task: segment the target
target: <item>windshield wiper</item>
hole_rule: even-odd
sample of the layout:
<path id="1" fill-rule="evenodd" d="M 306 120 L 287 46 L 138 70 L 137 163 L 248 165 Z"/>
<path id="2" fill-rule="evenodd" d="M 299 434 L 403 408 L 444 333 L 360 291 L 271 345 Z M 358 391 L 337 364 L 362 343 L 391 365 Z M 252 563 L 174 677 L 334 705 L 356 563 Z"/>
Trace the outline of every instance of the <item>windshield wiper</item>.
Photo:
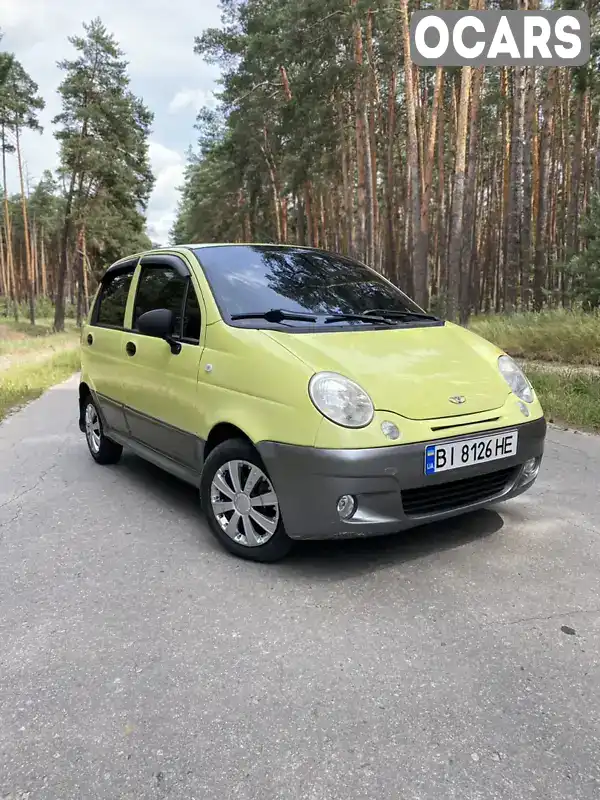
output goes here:
<path id="1" fill-rule="evenodd" d="M 341 321 L 358 321 L 370 324 L 378 324 L 391 325 L 396 324 L 388 318 L 370 315 L 360 314 L 349 314 L 341 313 L 333 315 L 327 317 L 324 321 L 325 324 L 329 324 Z"/>
<path id="2" fill-rule="evenodd" d="M 284 321 L 298 321 L 317 322 L 317 316 L 300 312 L 292 312 L 281 309 L 272 309 L 265 312 L 252 312 L 236 314 L 231 316 L 232 321 L 242 320 L 263 319 L 272 323 L 280 323 Z"/>
<path id="3" fill-rule="evenodd" d="M 435 321 L 442 321 L 439 317 L 421 312 L 416 311 L 402 310 L 371 309 L 364 312 L 365 315 L 377 315 L 381 317 L 394 318 L 410 317 L 430 320 Z"/>

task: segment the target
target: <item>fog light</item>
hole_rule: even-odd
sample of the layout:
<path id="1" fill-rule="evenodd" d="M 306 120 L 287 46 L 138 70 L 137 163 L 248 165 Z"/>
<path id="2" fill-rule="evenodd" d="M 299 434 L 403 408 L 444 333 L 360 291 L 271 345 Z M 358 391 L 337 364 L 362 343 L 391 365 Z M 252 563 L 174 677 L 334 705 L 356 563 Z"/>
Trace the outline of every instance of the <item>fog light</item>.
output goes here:
<path id="1" fill-rule="evenodd" d="M 397 426 L 393 422 L 389 421 L 385 421 L 381 423 L 381 429 L 384 435 L 388 438 L 392 440 L 397 440 L 400 436 L 400 432 Z"/>
<path id="2" fill-rule="evenodd" d="M 532 458 L 525 462 L 522 475 L 525 481 L 529 481 L 536 477 L 539 471 L 540 461 L 536 458 Z"/>
<path id="3" fill-rule="evenodd" d="M 337 511 L 340 518 L 344 520 L 351 518 L 355 511 L 356 507 L 356 499 L 350 495 L 345 495 L 340 497 L 337 504 Z"/>
<path id="4" fill-rule="evenodd" d="M 529 409 L 524 402 L 520 401 L 519 400 L 518 405 L 522 413 L 525 417 L 529 417 L 530 415 L 530 411 Z"/>

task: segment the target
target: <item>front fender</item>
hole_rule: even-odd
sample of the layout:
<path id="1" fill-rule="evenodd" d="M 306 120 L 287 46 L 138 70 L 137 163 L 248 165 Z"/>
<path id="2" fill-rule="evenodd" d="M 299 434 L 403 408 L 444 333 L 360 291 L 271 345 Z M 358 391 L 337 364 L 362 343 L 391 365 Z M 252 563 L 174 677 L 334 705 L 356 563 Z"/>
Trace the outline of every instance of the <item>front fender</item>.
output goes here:
<path id="1" fill-rule="evenodd" d="M 261 331 L 253 329 L 233 328 L 220 322 L 207 327 L 206 345 L 201 358 L 198 386 L 198 403 L 202 419 L 200 435 L 205 438 L 218 423 L 228 423 L 241 429 L 255 443 L 266 440 L 313 446 L 322 418 L 311 402 L 308 392 L 308 385 L 312 372 L 311 368 Z"/>

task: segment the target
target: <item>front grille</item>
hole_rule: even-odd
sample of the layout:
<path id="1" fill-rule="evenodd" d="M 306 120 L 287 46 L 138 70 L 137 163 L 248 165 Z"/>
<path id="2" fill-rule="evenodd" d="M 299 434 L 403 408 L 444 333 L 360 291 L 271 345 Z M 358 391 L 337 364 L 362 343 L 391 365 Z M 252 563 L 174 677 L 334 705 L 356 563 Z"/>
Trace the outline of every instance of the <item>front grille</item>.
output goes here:
<path id="1" fill-rule="evenodd" d="M 402 500 L 404 512 L 407 516 L 419 516 L 439 513 L 456 509 L 493 498 L 502 493 L 509 481 L 515 477 L 515 467 L 506 469 L 465 479 L 402 491 Z"/>

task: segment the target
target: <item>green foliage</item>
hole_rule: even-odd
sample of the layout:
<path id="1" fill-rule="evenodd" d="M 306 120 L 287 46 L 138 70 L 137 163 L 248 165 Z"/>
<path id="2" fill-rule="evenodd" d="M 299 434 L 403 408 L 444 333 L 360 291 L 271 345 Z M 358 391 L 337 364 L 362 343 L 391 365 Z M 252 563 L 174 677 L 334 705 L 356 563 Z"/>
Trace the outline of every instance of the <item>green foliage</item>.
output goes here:
<path id="1" fill-rule="evenodd" d="M 13 55 L 6 52 L 0 52 L 0 92 L 4 86 L 9 74 L 12 65 L 13 59 Z M 0 32 L 0 41 L 2 40 L 3 36 L 1 29 Z"/>
<path id="2" fill-rule="evenodd" d="M 76 313 L 79 320 L 83 310 L 84 260 L 89 290 L 94 291 L 95 280 L 108 264 L 127 253 L 152 247 L 145 230 L 145 211 L 154 183 L 150 166 L 148 143 L 153 116 L 141 100 L 131 92 L 127 63 L 118 45 L 98 18 L 89 23 L 83 25 L 83 35 L 69 38 L 75 55 L 58 63 L 64 75 L 59 90 L 62 108 L 53 121 L 60 148 L 60 167 L 56 175 L 46 170 L 35 187 L 29 187 L 26 203 L 19 195 L 8 198 L 8 214 L 3 229 L 10 230 L 13 260 L 15 302 L 5 296 L 2 308 L 5 315 L 22 313 L 29 265 L 24 212 L 26 206 L 33 268 L 37 270 L 36 291 L 39 296 L 41 284 L 52 292 L 56 311 L 56 330 L 63 330 L 65 316 Z M 0 53 L 0 151 L 2 155 L 5 181 L 7 160 L 18 148 L 21 128 L 39 130 L 38 115 L 44 105 L 36 84 L 12 54 Z M 30 315 L 36 307 L 31 291 Z M 7 247 L 8 237 L 3 233 L 3 248 Z M 38 297 L 37 305 L 50 301 Z M 70 298 L 65 298 L 65 289 L 70 289 Z"/>
<path id="3" fill-rule="evenodd" d="M 582 233 L 587 241 L 587 249 L 572 259 L 567 268 L 572 278 L 572 295 L 586 307 L 592 309 L 600 309 L 600 194 L 596 192 L 592 196 L 589 209 L 582 223 Z"/>
<path id="4" fill-rule="evenodd" d="M 32 79 L 19 62 L 12 56 L 10 66 L 3 82 L 0 97 L 0 107 L 1 121 L 8 129 L 25 128 L 33 130 L 41 130 L 38 120 L 38 114 L 45 106 L 45 102 L 38 93 L 38 86 Z"/>
<path id="5" fill-rule="evenodd" d="M 70 194 L 80 216 L 86 213 L 91 204 L 104 204 L 112 207 L 145 208 L 154 182 L 149 164 L 148 139 L 153 116 L 140 99 L 130 93 L 127 65 L 118 46 L 99 19 L 95 19 L 88 25 L 83 25 L 86 36 L 69 38 L 77 53 L 75 60 L 63 60 L 59 65 L 65 76 L 59 88 L 62 101 L 62 110 L 53 121 L 59 127 L 55 135 L 60 144 L 61 174 L 71 182 Z"/>
<path id="6" fill-rule="evenodd" d="M 325 183 L 329 175 L 339 174 L 339 129 L 350 124 L 343 98 L 352 90 L 355 76 L 352 13 L 365 13 L 368 5 L 360 1 L 355 10 L 340 7 L 339 0 L 304 0 L 296 5 L 285 0 L 230 0 L 223 4 L 223 27 L 208 30 L 196 39 L 195 51 L 210 63 L 217 63 L 222 71 L 219 113 L 210 117 L 205 110 L 199 116 L 200 137 L 196 154 L 189 159 L 178 217 L 172 233 L 173 241 L 239 239 L 249 232 L 253 241 L 274 241 L 277 235 L 271 185 L 275 179 L 279 193 L 301 195 L 303 184 L 311 175 L 319 174 Z M 382 54 L 393 49 L 397 12 L 378 2 L 381 19 L 378 43 Z M 285 68 L 291 96 L 289 100 L 281 68 Z"/>
<path id="7" fill-rule="evenodd" d="M 38 113 L 45 107 L 45 102 L 38 93 L 38 86 L 12 54 L 0 53 L 0 150 L 5 166 L 7 154 L 15 152 L 17 140 L 22 128 L 41 131 L 38 119 Z"/>
<path id="8" fill-rule="evenodd" d="M 60 174 L 66 187 L 61 238 L 60 266 L 55 324 L 57 330 L 61 330 L 64 323 L 64 312 L 62 295 L 69 253 L 68 249 L 84 230 L 88 247 L 99 272 L 109 262 L 122 255 L 147 246 L 144 212 L 154 183 L 149 161 L 148 143 L 153 115 L 140 99 L 129 90 L 130 81 L 123 52 L 98 18 L 84 25 L 84 35 L 69 38 L 76 52 L 76 58 L 58 63 L 65 76 L 59 88 L 63 109 L 54 119 L 61 160 Z"/>

